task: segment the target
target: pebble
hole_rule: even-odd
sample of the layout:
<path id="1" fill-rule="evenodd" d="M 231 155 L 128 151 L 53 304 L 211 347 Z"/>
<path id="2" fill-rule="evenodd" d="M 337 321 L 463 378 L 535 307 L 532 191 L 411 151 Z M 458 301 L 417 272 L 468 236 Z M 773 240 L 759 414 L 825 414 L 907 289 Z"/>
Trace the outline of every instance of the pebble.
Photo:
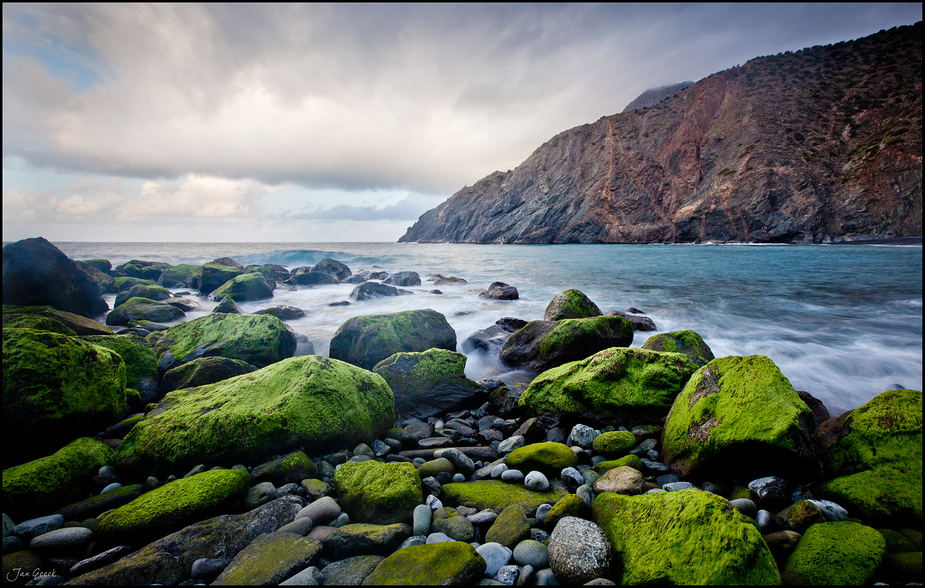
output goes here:
<path id="1" fill-rule="evenodd" d="M 280 585 L 322 585 L 324 581 L 324 577 L 318 567 L 314 566 L 310 566 L 289 578 L 281 582 Z"/>
<path id="2" fill-rule="evenodd" d="M 311 532 L 314 525 L 312 519 L 309 517 L 301 517 L 279 528 L 277 532 L 289 532 L 304 536 Z"/>
<path id="3" fill-rule="evenodd" d="M 534 579 L 536 570 L 531 565 L 527 565 L 520 568 L 520 573 L 515 584 L 515 585 L 520 586 L 525 586 L 533 584 Z"/>
<path id="4" fill-rule="evenodd" d="M 552 585 L 558 585 L 559 583 L 553 571 L 549 568 L 545 568 L 536 572 L 535 579 L 535 585 L 539 586 Z"/>
<path id="5" fill-rule="evenodd" d="M 97 569 L 121 558 L 131 552 L 133 548 L 129 546 L 123 545 L 112 548 L 92 557 L 80 561 L 70 567 L 69 572 L 72 577 Z"/>
<path id="6" fill-rule="evenodd" d="M 332 524 L 333 527 L 338 528 L 342 527 L 351 523 L 348 513 L 343 512 L 337 517 Z"/>
<path id="7" fill-rule="evenodd" d="M 505 463 L 501 463 L 493 467 L 491 471 L 491 476 L 494 480 L 500 478 L 503 472 L 509 469 Z"/>
<path id="8" fill-rule="evenodd" d="M 844 520 L 848 517 L 848 511 L 836 503 L 826 500 L 811 500 L 823 513 L 828 520 L 833 522 Z"/>
<path id="9" fill-rule="evenodd" d="M 432 510 L 436 510 L 443 507 L 443 503 L 434 495 L 431 495 L 427 497 L 425 504 Z"/>
<path id="10" fill-rule="evenodd" d="M 376 457 L 383 457 L 390 453 L 392 449 L 390 445 L 385 442 L 378 439 L 375 439 L 372 444 L 372 450 Z"/>
<path id="11" fill-rule="evenodd" d="M 61 552 L 65 552 L 79 548 L 89 543 L 93 535 L 92 531 L 83 527 L 69 527 L 58 529 L 44 533 L 33 538 L 29 545 L 30 549 L 41 554 L 45 554 Z"/>
<path id="12" fill-rule="evenodd" d="M 466 478 L 462 473 L 461 473 L 456 472 L 452 477 L 452 482 L 457 483 L 465 482 Z"/>
<path id="13" fill-rule="evenodd" d="M 591 486 L 587 484 L 582 484 L 584 485 L 578 487 L 576 491 L 576 495 L 584 501 L 588 506 L 588 507 L 592 507 L 594 499 L 594 493 Z"/>
<path id="14" fill-rule="evenodd" d="M 753 518 L 757 515 L 757 507 L 752 500 L 745 498 L 730 500 L 729 503 L 741 513 L 746 516 Z"/>
<path id="15" fill-rule="evenodd" d="M 664 475 L 658 476 L 655 481 L 664 487 L 667 484 L 675 483 L 679 481 L 679 478 L 674 474 L 670 473 Z"/>
<path id="16" fill-rule="evenodd" d="M 641 458 L 645 457 L 654 461 L 657 458 L 648 458 L 649 452 L 655 449 L 658 443 L 656 439 L 650 438 L 642 441 L 636 447 L 629 451 L 629 453 L 639 456 Z"/>
<path id="17" fill-rule="evenodd" d="M 486 564 L 485 574 L 492 578 L 501 567 L 506 565 L 510 562 L 512 555 L 512 550 L 498 543 L 493 542 L 489 542 L 483 544 L 476 548 L 476 552 L 485 560 Z"/>
<path id="18" fill-rule="evenodd" d="M 525 476 L 520 470 L 513 469 L 509 469 L 502 472 L 501 476 L 501 480 L 506 482 L 513 483 L 519 483 L 523 481 Z"/>
<path id="19" fill-rule="evenodd" d="M 541 523 L 545 521 L 546 516 L 551 509 L 552 505 L 545 503 L 538 506 L 536 512 L 535 517 L 537 521 Z"/>
<path id="20" fill-rule="evenodd" d="M 447 542 L 451 542 L 456 541 L 450 537 L 442 532 L 435 532 L 428 535 L 426 539 L 426 544 L 438 543 Z"/>
<path id="21" fill-rule="evenodd" d="M 692 483 L 684 481 L 675 481 L 677 482 L 672 482 L 662 485 L 663 489 L 667 491 L 675 491 L 689 489 L 695 487 Z"/>
<path id="22" fill-rule="evenodd" d="M 582 474 L 575 467 L 566 467 L 561 470 L 560 475 L 560 479 L 570 487 L 577 487 L 584 483 L 586 483 Z"/>
<path id="23" fill-rule="evenodd" d="M 498 450 L 498 454 L 507 454 L 519 448 L 524 446 L 525 441 L 523 437 L 524 436 L 516 435 L 504 440 L 499 443 Z"/>
<path id="24" fill-rule="evenodd" d="M 515 565 L 506 565 L 500 567 L 493 578 L 505 585 L 514 585 L 515 582 L 519 574 L 520 570 L 519 566 Z"/>
<path id="25" fill-rule="evenodd" d="M 268 502 L 277 497 L 276 488 L 272 482 L 263 482 L 255 485 L 248 489 L 243 499 L 243 506 L 245 510 L 251 510 Z"/>
<path id="26" fill-rule="evenodd" d="M 405 540 L 399 547 L 400 550 L 406 547 L 417 546 L 426 544 L 427 540 L 427 537 L 423 535 L 415 535 Z"/>
<path id="27" fill-rule="evenodd" d="M 486 509 L 466 517 L 474 525 L 485 525 L 493 523 L 497 517 L 499 513 Z"/>
<path id="28" fill-rule="evenodd" d="M 529 565 L 536 569 L 541 569 L 548 566 L 548 549 L 546 545 L 532 539 L 520 541 L 513 550 L 513 559 L 520 565 L 524 566 Z"/>
<path id="29" fill-rule="evenodd" d="M 769 501 L 783 501 L 789 498 L 790 483 L 785 479 L 774 476 L 770 476 L 753 480 L 748 484 L 748 488 L 756 492 L 762 502 Z"/>
<path id="30" fill-rule="evenodd" d="M 649 459 L 645 458 L 640 460 L 645 468 L 649 471 L 655 474 L 665 474 L 670 472 L 670 468 L 663 463 Z"/>
<path id="31" fill-rule="evenodd" d="M 600 431 L 584 424 L 576 424 L 572 429 L 569 435 L 567 444 L 570 446 L 576 446 L 585 449 L 589 449 L 593 446 L 593 442 L 596 437 L 602 433 Z"/>
<path id="32" fill-rule="evenodd" d="M 106 486 L 101 490 L 100 495 L 104 494 L 108 492 L 122 487 L 122 484 L 118 482 L 115 482 L 111 483 Z"/>
<path id="33" fill-rule="evenodd" d="M 770 526 L 773 520 L 773 516 L 769 511 L 761 509 L 757 513 L 755 519 L 759 527 L 762 531 L 766 531 Z"/>
<path id="34" fill-rule="evenodd" d="M 325 496 L 309 504 L 301 509 L 294 518 L 309 517 L 315 525 L 322 526 L 334 521 L 341 513 L 341 508 L 332 497 Z"/>
<path id="35" fill-rule="evenodd" d="M 412 527 L 414 536 L 426 536 L 430 531 L 432 515 L 432 511 L 430 507 L 425 504 L 423 505 L 417 505 L 414 509 L 412 515 L 413 524 Z"/>
<path id="36" fill-rule="evenodd" d="M 59 514 L 55 514 L 27 520 L 13 527 L 11 533 L 19 537 L 25 542 L 29 541 L 37 536 L 60 528 L 64 523 L 64 516 Z"/>
<path id="37" fill-rule="evenodd" d="M 204 580 L 208 583 L 214 580 L 227 566 L 229 562 L 228 560 L 219 558 L 200 558 L 193 562 L 190 575 L 192 579 Z"/>
<path id="38" fill-rule="evenodd" d="M 549 481 L 543 473 L 534 470 L 528 473 L 524 479 L 524 485 L 530 490 L 538 492 L 543 492 L 549 489 Z"/>
<path id="39" fill-rule="evenodd" d="M 596 578 L 609 576 L 612 555 L 609 542 L 603 531 L 593 522 L 575 517 L 563 517 L 557 524 L 549 539 L 548 552 L 550 567 L 562 583 L 582 584 Z"/>

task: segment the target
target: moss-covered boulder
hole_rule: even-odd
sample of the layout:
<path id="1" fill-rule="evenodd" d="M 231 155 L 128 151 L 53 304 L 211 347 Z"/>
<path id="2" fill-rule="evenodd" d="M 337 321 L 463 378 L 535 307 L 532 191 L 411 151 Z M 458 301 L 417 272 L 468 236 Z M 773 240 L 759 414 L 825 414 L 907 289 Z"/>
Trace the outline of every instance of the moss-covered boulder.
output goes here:
<path id="1" fill-rule="evenodd" d="M 260 368 L 290 357 L 294 354 L 296 347 L 296 337 L 278 318 L 265 315 L 239 315 L 222 313 L 204 316 L 195 320 L 176 324 L 166 331 L 155 347 L 161 373 L 197 358 L 209 356 L 217 356 L 240 360 Z"/>
<path id="2" fill-rule="evenodd" d="M 57 509 L 53 514 L 61 514 L 68 521 L 84 521 L 90 518 L 95 518 L 107 511 L 115 509 L 126 504 L 139 497 L 146 489 L 143 484 L 130 484 L 109 491 L 103 494 L 99 494 Z"/>
<path id="3" fill-rule="evenodd" d="M 15 520 L 22 520 L 45 514 L 68 503 L 83 497 L 92 489 L 90 478 L 95 475 L 100 467 L 111 463 L 114 451 L 103 443 L 84 436 L 72 442 L 51 455 L 2 470 L 3 510 Z M 15 453 L 18 449 L 6 444 L 6 453 Z"/>
<path id="4" fill-rule="evenodd" d="M 739 584 L 773 585 L 780 583 L 780 575 L 770 551 L 756 526 L 721 497 L 695 489 L 632 496 L 610 493 L 599 494 L 593 503 L 593 520 L 602 528 L 611 544 L 614 561 L 622 561 L 622 568 L 615 578 L 618 584 L 660 583 L 681 585 L 714 584 L 720 585 Z"/>
<path id="5" fill-rule="evenodd" d="M 272 482 L 277 488 L 289 483 L 300 484 L 303 480 L 315 478 L 318 474 L 317 467 L 303 451 L 295 451 L 254 467 L 251 472 L 254 483 L 265 482 Z"/>
<path id="6" fill-rule="evenodd" d="M 530 414 L 544 414 L 566 415 L 585 421 L 615 423 L 644 420 L 659 421 L 668 413 L 676 396 L 698 367 L 684 354 L 658 352 L 636 348 L 610 348 L 599 352 L 584 360 L 568 363 L 541 373 L 520 397 L 517 405 Z"/>
<path id="7" fill-rule="evenodd" d="M 75 334 L 80 335 L 112 335 L 113 331 L 104 325 L 92 319 L 73 313 L 59 310 L 49 305 L 37 306 L 27 306 L 3 305 L 3 327 L 35 328 L 39 330 L 47 330 L 69 335 Z M 31 316 L 33 320 L 46 319 L 41 323 L 36 322 L 36 326 L 31 326 L 26 322 L 17 325 L 14 321 L 27 321 Z M 62 325 L 63 329 L 51 325 L 55 323 Z M 37 326 L 41 324 L 47 326 Z"/>
<path id="8" fill-rule="evenodd" d="M 120 276 L 113 279 L 114 280 L 116 287 L 119 292 L 125 291 L 138 284 L 157 285 L 157 282 L 141 278 L 130 276 Z"/>
<path id="9" fill-rule="evenodd" d="M 97 533 L 101 538 L 138 545 L 178 530 L 190 524 L 218 514 L 245 491 L 251 478 L 248 472 L 236 469 L 220 469 L 203 472 L 187 478 L 181 478 L 144 494 L 127 504 L 109 513 L 100 521 Z"/>
<path id="10" fill-rule="evenodd" d="M 200 277 L 200 292 L 205 295 L 211 293 L 225 283 L 239 275 L 245 273 L 242 267 L 238 267 L 212 262 L 202 266 Z"/>
<path id="11" fill-rule="evenodd" d="M 163 375 L 158 391 L 163 394 L 171 391 L 210 384 L 255 371 L 257 368 L 244 361 L 222 357 L 199 357 L 169 370 Z"/>
<path id="12" fill-rule="evenodd" d="M 287 532 L 275 532 L 261 535 L 237 554 L 211 585 L 249 586 L 258 585 L 276 585 L 300 571 L 314 564 L 320 556 L 322 547 L 318 541 Z"/>
<path id="13" fill-rule="evenodd" d="M 636 445 L 635 436 L 630 431 L 619 430 L 613 431 L 605 432 L 595 438 L 593 442 L 593 449 L 597 452 L 612 455 L 620 455 L 626 453 Z"/>
<path id="14" fill-rule="evenodd" d="M 691 330 L 682 330 L 663 333 L 652 336 L 643 344 L 642 348 L 660 352 L 681 353 L 688 355 L 693 362 L 701 367 L 707 364 L 715 358 L 710 348 L 697 333 Z"/>
<path id="15" fill-rule="evenodd" d="M 547 532 L 552 532 L 559 520 L 565 517 L 574 517 L 586 519 L 590 519 L 592 511 L 586 502 L 580 497 L 575 494 L 569 494 L 559 499 L 546 514 L 543 524 Z"/>
<path id="16" fill-rule="evenodd" d="M 214 314 L 225 313 L 241 315 L 245 314 L 243 310 L 230 296 L 225 296 L 220 298 L 220 302 L 213 308 L 212 313 Z"/>
<path id="17" fill-rule="evenodd" d="M 519 504 L 512 504 L 501 511 L 486 533 L 485 542 L 491 542 L 498 543 L 512 550 L 521 541 L 530 538 L 530 526 L 523 506 Z"/>
<path id="18" fill-rule="evenodd" d="M 598 316 L 602 314 L 600 310 L 595 303 L 590 300 L 586 295 L 578 290 L 573 289 L 569 289 L 555 296 L 546 308 L 544 314 L 544 321 L 554 321 L 577 318 L 586 318 Z"/>
<path id="19" fill-rule="evenodd" d="M 159 323 L 181 320 L 186 315 L 183 311 L 172 305 L 140 297 L 132 297 L 112 310 L 106 317 L 106 325 L 123 326 L 128 325 L 130 321 L 141 320 L 146 320 Z"/>
<path id="20" fill-rule="evenodd" d="M 76 332 L 59 321 L 49 317 L 38 314 L 14 312 L 7 312 L 6 308 L 19 308 L 12 306 L 4 306 L 4 312 L 2 316 L 2 324 L 4 329 L 11 328 L 16 328 L 31 329 L 51 332 L 69 336 L 76 336 Z"/>
<path id="21" fill-rule="evenodd" d="M 430 416 L 477 407 L 488 401 L 488 391 L 465 376 L 466 356 L 444 349 L 431 349 L 422 352 L 407 352 L 397 353 L 376 364 L 372 371 L 382 376 L 392 389 L 395 399 L 396 414 L 399 418 L 414 417 L 425 419 Z"/>
<path id="22" fill-rule="evenodd" d="M 267 282 L 263 274 L 256 272 L 252 272 L 239 275 L 226 282 L 213 291 L 211 296 L 218 299 L 228 296 L 237 302 L 241 302 L 265 299 L 273 297 L 273 289 Z"/>
<path id="23" fill-rule="evenodd" d="M 412 464 L 406 462 L 384 463 L 370 460 L 362 462 L 348 462 L 338 468 L 333 478 L 333 484 L 340 500 L 340 506 L 354 522 L 379 524 L 404 523 L 412 523 L 412 509 L 423 502 L 420 477 Z"/>
<path id="24" fill-rule="evenodd" d="M 417 585 L 421 586 L 434 585 L 473 585 L 481 579 L 486 569 L 486 562 L 470 544 L 457 541 L 407 547 L 395 552 L 380 563 L 370 575 L 364 580 L 363 585 Z"/>
<path id="25" fill-rule="evenodd" d="M 886 553 L 886 543 L 881 534 L 874 529 L 852 521 L 840 521 L 812 525 L 804 534 L 783 567 L 782 578 L 787 585 L 863 585 L 869 583 Z"/>
<path id="26" fill-rule="evenodd" d="M 509 366 L 536 372 L 542 372 L 567 363 L 585 359 L 600 351 L 613 347 L 628 347 L 633 341 L 633 327 L 628 319 L 618 316 L 600 316 L 591 318 L 569 319 L 558 321 L 533 321 L 514 333 L 506 340 L 499 353 L 500 359 Z"/>
<path id="27" fill-rule="evenodd" d="M 506 458 L 506 463 L 510 468 L 522 470 L 525 474 L 532 470 L 536 470 L 558 479 L 562 469 L 569 467 L 576 467 L 580 461 L 577 456 L 566 444 L 554 442 L 543 442 L 526 445 L 511 452 Z"/>
<path id="28" fill-rule="evenodd" d="M 393 314 L 361 316 L 350 319 L 338 328 L 331 341 L 329 354 L 331 358 L 339 359 L 371 371 L 379 362 L 397 353 L 404 352 L 422 352 L 432 348 L 456 351 L 456 334 L 443 315 L 430 309 L 398 312 Z"/>
<path id="29" fill-rule="evenodd" d="M 508 506 L 514 504 L 522 505 L 527 516 L 533 516 L 540 505 L 546 503 L 553 504 L 568 493 L 560 487 L 555 486 L 548 492 L 535 492 L 527 489 L 522 486 L 494 480 L 481 480 L 479 481 L 447 484 L 443 486 L 443 504 L 456 507 L 465 506 L 481 510 L 488 509 L 498 513 Z"/>
<path id="30" fill-rule="evenodd" d="M 125 383 L 125 363 L 119 355 L 105 348 L 71 337 L 49 332 L 29 329 L 4 328 L 2 333 L 3 403 L 2 429 L 5 448 L 3 461 L 6 466 L 21 463 L 55 451 L 78 436 L 95 434 L 116 420 L 126 406 Z"/>
<path id="31" fill-rule="evenodd" d="M 182 286 L 195 288 L 201 278 L 202 270 L 200 266 L 188 264 L 179 264 L 175 266 L 167 266 L 163 268 L 163 272 L 160 279 L 161 283 L 164 287 L 171 288 Z"/>
<path id="32" fill-rule="evenodd" d="M 61 310 L 89 317 L 103 313 L 107 308 L 101 297 L 102 288 L 91 275 L 43 237 L 20 240 L 3 246 L 2 303 L 22 306 L 49 305 Z"/>
<path id="33" fill-rule="evenodd" d="M 477 539 L 478 532 L 474 525 L 454 508 L 450 507 L 444 507 L 433 510 L 430 531 L 432 533 L 443 533 L 452 539 L 458 541 L 471 542 Z"/>
<path id="34" fill-rule="evenodd" d="M 170 298 L 170 292 L 162 286 L 155 284 L 141 284 L 134 285 L 127 289 L 119 292 L 113 304 L 117 308 L 126 302 L 131 298 L 138 297 L 156 301 L 163 301 Z"/>
<path id="35" fill-rule="evenodd" d="M 598 474 L 602 475 L 608 471 L 620 467 L 630 467 L 643 472 L 643 465 L 639 457 L 631 454 L 632 455 L 627 455 L 615 460 L 611 460 L 600 462 L 593 466 L 592 470 Z"/>
<path id="36" fill-rule="evenodd" d="M 848 509 L 851 514 L 873 524 L 883 525 L 904 524 L 911 520 L 921 525 L 922 518 L 922 392 L 910 390 L 891 390 L 877 396 L 864 405 L 836 419 L 837 429 L 827 444 L 824 454 L 824 468 L 827 475 L 836 477 L 817 488 L 819 496 L 834 501 Z"/>
<path id="37" fill-rule="evenodd" d="M 730 356 L 714 360 L 696 372 L 675 400 L 664 428 L 662 444 L 665 461 L 680 477 L 711 476 L 722 479 L 734 474 L 739 477 L 777 475 L 789 479 L 806 479 L 818 474 L 819 468 L 814 452 L 815 421 L 812 413 L 774 363 L 765 356 Z"/>
<path id="38" fill-rule="evenodd" d="M 391 391 L 381 377 L 346 363 L 317 356 L 301 356 L 281 361 L 262 369 L 213 384 L 171 392 L 124 439 L 117 457 L 121 467 L 141 473 L 180 473 L 198 464 L 231 466 L 238 463 L 257 463 L 301 447 L 313 453 L 322 453 L 372 441 L 394 425 L 394 406 Z"/>
<path id="39" fill-rule="evenodd" d="M 153 400 L 153 393 L 156 392 L 158 374 L 157 369 L 157 360 L 153 348 L 140 336 L 133 334 L 121 334 L 105 336 L 99 335 L 81 337 L 85 341 L 109 349 L 119 354 L 125 363 L 126 375 L 126 387 L 142 391 L 142 396 L 148 401 Z"/>

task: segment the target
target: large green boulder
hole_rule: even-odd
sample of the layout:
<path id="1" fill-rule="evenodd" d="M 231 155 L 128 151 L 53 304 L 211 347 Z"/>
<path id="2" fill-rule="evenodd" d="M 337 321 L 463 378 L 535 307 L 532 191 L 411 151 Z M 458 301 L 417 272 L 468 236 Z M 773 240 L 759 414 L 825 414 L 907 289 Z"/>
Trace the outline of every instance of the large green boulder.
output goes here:
<path id="1" fill-rule="evenodd" d="M 707 364 L 715 358 L 710 348 L 697 333 L 691 330 L 682 330 L 663 333 L 652 336 L 643 344 L 642 348 L 660 352 L 683 353 L 689 356 L 692 361 L 700 367 Z"/>
<path id="2" fill-rule="evenodd" d="M 103 443 L 84 436 L 72 442 L 51 455 L 3 470 L 2 474 L 3 510 L 15 520 L 22 520 L 46 514 L 56 508 L 85 497 L 93 488 L 90 479 L 101 467 L 110 463 L 115 452 Z M 6 445 L 6 454 L 17 453 L 15 446 Z"/>
<path id="3" fill-rule="evenodd" d="M 253 372 L 257 369 L 248 363 L 240 360 L 221 357 L 200 357 L 168 370 L 163 376 L 158 391 L 163 394 L 171 391 L 214 383 L 247 373 Z"/>
<path id="4" fill-rule="evenodd" d="M 2 429 L 5 448 L 3 461 L 6 466 L 24 462 L 53 452 L 75 438 L 84 435 L 94 435 L 116 420 L 126 406 L 126 386 L 125 364 L 121 357 L 108 349 L 71 337 L 50 332 L 30 329 L 4 328 L 2 333 L 3 403 Z"/>
<path id="5" fill-rule="evenodd" d="M 568 416 L 593 422 L 624 423 L 635 423 L 641 420 L 661 421 L 670 409 L 676 396 L 698 368 L 686 355 L 677 353 L 664 353 L 636 348 L 622 348 L 614 347 L 599 352 L 586 359 L 565 364 L 541 373 L 520 397 L 517 405 L 530 414 L 549 413 Z"/>
<path id="6" fill-rule="evenodd" d="M 162 286 L 155 284 L 145 284 L 141 283 L 132 286 L 126 290 L 119 292 L 113 304 L 115 309 L 134 297 L 138 297 L 156 301 L 163 301 L 170 298 L 170 292 Z"/>
<path id="7" fill-rule="evenodd" d="M 545 310 L 543 320 L 548 321 L 556 321 L 565 319 L 594 317 L 602 314 L 600 310 L 595 303 L 590 300 L 586 295 L 578 290 L 570 289 L 560 293 L 554 297 Z"/>
<path id="8" fill-rule="evenodd" d="M 106 316 L 106 325 L 123 326 L 128 325 L 130 321 L 145 320 L 157 323 L 176 321 L 181 319 L 186 315 L 183 311 L 173 305 L 140 297 L 132 297 L 115 308 Z"/>
<path id="9" fill-rule="evenodd" d="M 226 282 L 212 292 L 211 296 L 215 299 L 220 299 L 227 296 L 237 302 L 241 302 L 265 299 L 273 297 L 273 289 L 267 282 L 264 276 L 258 271 L 239 275 Z"/>
<path id="10" fill-rule="evenodd" d="M 283 532 L 262 534 L 237 554 L 211 585 L 220 586 L 226 585 L 235 586 L 276 585 L 313 564 L 320 557 L 322 546 L 318 541 L 301 536 L 295 533 Z"/>
<path id="11" fill-rule="evenodd" d="M 97 335 L 81 337 L 85 341 L 109 349 L 119 354 L 125 363 L 126 373 L 126 387 L 141 391 L 152 389 L 156 392 L 158 374 L 157 369 L 157 359 L 153 349 L 143 338 L 135 334 L 128 333 L 117 335 Z M 151 397 L 153 401 L 153 391 Z"/>
<path id="12" fill-rule="evenodd" d="M 159 370 L 163 373 L 179 365 L 200 357 L 217 356 L 240 360 L 260 368 L 290 357 L 294 354 L 296 347 L 296 337 L 279 319 L 266 315 L 240 315 L 220 313 L 206 316 L 171 326 L 160 339 L 155 347 L 158 358 Z"/>
<path id="13" fill-rule="evenodd" d="M 662 443 L 664 460 L 680 477 L 705 476 L 727 479 L 733 474 L 740 479 L 771 475 L 797 480 L 810 478 L 818 474 L 819 466 L 814 453 L 815 423 L 813 413 L 770 359 L 763 356 L 730 356 L 714 360 L 696 372 L 675 400 L 664 427 Z"/>
<path id="14" fill-rule="evenodd" d="M 454 541 L 406 547 L 395 552 L 380 563 L 364 581 L 362 585 L 416 585 L 420 586 L 441 585 L 472 585 L 481 580 L 486 568 L 486 562 L 470 544 L 458 541 Z"/>
<path id="15" fill-rule="evenodd" d="M 380 376 L 343 362 L 317 356 L 300 356 L 281 361 L 262 369 L 209 385 L 170 392 L 124 439 L 117 458 L 122 467 L 145 475 L 183 472 L 198 464 L 231 466 L 238 463 L 257 463 L 301 447 L 305 452 L 322 453 L 370 442 L 394 425 L 394 405 L 391 390 Z"/>
<path id="16" fill-rule="evenodd" d="M 251 477 L 247 471 L 236 469 L 218 469 L 200 473 L 190 477 L 176 480 L 143 494 L 131 502 L 112 511 L 100 521 L 97 533 L 100 538 L 137 545 L 171 533 L 191 524 L 219 514 L 246 490 Z"/>
<path id="17" fill-rule="evenodd" d="M 567 319 L 559 321 L 533 321 L 514 333 L 506 340 L 499 353 L 500 359 L 509 366 L 536 372 L 542 372 L 570 362 L 582 360 L 600 351 L 613 347 L 629 347 L 633 339 L 633 328 L 629 320 L 620 316 L 598 316 L 598 317 Z"/>
<path id="18" fill-rule="evenodd" d="M 163 268 L 163 273 L 160 280 L 163 286 L 169 288 L 177 287 L 181 285 L 192 288 L 195 287 L 194 282 L 198 282 L 202 274 L 202 267 L 189 264 L 179 264 L 175 266 L 167 266 Z"/>
<path id="19" fill-rule="evenodd" d="M 412 464 L 407 462 L 383 463 L 371 460 L 362 462 L 348 462 L 339 467 L 333 477 L 333 484 L 338 495 L 341 507 L 350 517 L 353 522 L 385 525 L 395 523 L 412 523 L 412 510 L 423 501 L 420 477 Z"/>
<path id="20" fill-rule="evenodd" d="M 882 535 L 872 528 L 852 521 L 839 521 L 812 525 L 801 538 L 783 566 L 782 578 L 785 583 L 791 585 L 864 585 L 869 583 L 886 553 L 886 542 Z"/>
<path id="21" fill-rule="evenodd" d="M 605 533 L 611 545 L 614 561 L 622 561 L 622 568 L 614 579 L 620 584 L 669 584 L 684 585 L 715 584 L 719 585 L 738 584 L 774 585 L 780 583 L 780 577 L 775 560 L 756 526 L 721 497 L 694 488 L 679 491 L 629 496 L 613 493 L 599 493 L 593 504 L 593 519 Z"/>
<path id="22" fill-rule="evenodd" d="M 76 314 L 56 309 L 51 306 L 27 306 L 3 305 L 3 327 L 35 328 L 41 330 L 48 330 L 62 334 L 93 335 L 112 335 L 113 331 L 101 323 L 89 318 Z M 45 322 L 38 323 L 46 326 L 30 326 L 26 323 L 15 324 L 15 321 L 25 321 L 31 316 L 34 320 L 45 319 Z M 62 325 L 63 329 L 57 326 L 46 327 L 53 324 Z"/>
<path id="23" fill-rule="evenodd" d="M 578 456 L 566 444 L 554 442 L 541 442 L 523 446 L 512 451 L 506 458 L 506 463 L 510 468 L 521 470 L 525 475 L 534 469 L 554 478 L 558 478 L 563 468 L 570 467 L 576 467 L 579 462 Z"/>
<path id="24" fill-rule="evenodd" d="M 407 352 L 397 353 L 376 364 L 372 371 L 382 376 L 392 389 L 395 399 L 396 414 L 399 418 L 414 417 L 425 419 L 430 416 L 481 406 L 488 398 L 488 392 L 481 386 L 465 376 L 466 357 L 454 351 L 436 348 L 421 352 Z"/>
<path id="25" fill-rule="evenodd" d="M 521 541 L 530 538 L 530 526 L 523 506 L 519 504 L 512 504 L 501 511 L 486 533 L 484 541 L 498 543 L 512 550 Z"/>
<path id="26" fill-rule="evenodd" d="M 456 351 L 456 334 L 443 315 L 433 310 L 425 309 L 399 312 L 391 314 L 362 316 L 352 318 L 340 326 L 331 340 L 329 354 L 331 358 L 339 359 L 371 371 L 380 362 L 396 353 L 405 352 L 422 352 L 432 348 Z"/>
<path id="27" fill-rule="evenodd" d="M 830 421 L 824 428 L 833 427 L 830 438 L 824 440 L 824 470 L 828 477 L 835 477 L 818 487 L 819 496 L 834 501 L 848 509 L 851 514 L 877 525 L 904 524 L 911 520 L 920 525 L 922 520 L 922 392 L 913 390 L 891 390 L 877 396 L 864 405 Z"/>
<path id="28" fill-rule="evenodd" d="M 235 277 L 244 273 L 243 268 L 211 262 L 202 266 L 200 277 L 200 292 L 205 295 L 211 293 L 219 287 Z"/>
<path id="29" fill-rule="evenodd" d="M 120 292 L 126 291 L 132 287 L 139 284 L 153 285 L 157 285 L 157 282 L 147 279 L 129 276 L 122 276 L 114 278 L 115 285 L 119 293 Z"/>
<path id="30" fill-rule="evenodd" d="M 513 504 L 522 505 L 527 516 L 533 516 L 539 506 L 545 503 L 553 504 L 568 493 L 559 486 L 554 486 L 547 492 L 535 492 L 527 489 L 522 486 L 495 480 L 480 480 L 471 482 L 450 483 L 443 486 L 443 503 L 449 506 L 465 506 L 482 510 L 487 509 L 499 513 L 505 508 Z"/>

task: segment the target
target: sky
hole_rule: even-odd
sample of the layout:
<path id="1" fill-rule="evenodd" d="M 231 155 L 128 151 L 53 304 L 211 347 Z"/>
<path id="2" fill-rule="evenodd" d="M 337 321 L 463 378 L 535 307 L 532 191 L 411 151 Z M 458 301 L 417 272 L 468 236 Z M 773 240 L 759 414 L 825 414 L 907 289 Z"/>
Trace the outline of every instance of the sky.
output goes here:
<path id="1" fill-rule="evenodd" d="M 396 241 L 423 213 L 492 172 L 513 169 L 556 133 L 617 113 L 646 89 L 705 77 L 757 57 L 853 39 L 922 20 L 922 4 L 430 4 L 3 4 L 3 132 L 2 226 L 4 242 L 40 236 L 52 241 L 309 242 Z"/>

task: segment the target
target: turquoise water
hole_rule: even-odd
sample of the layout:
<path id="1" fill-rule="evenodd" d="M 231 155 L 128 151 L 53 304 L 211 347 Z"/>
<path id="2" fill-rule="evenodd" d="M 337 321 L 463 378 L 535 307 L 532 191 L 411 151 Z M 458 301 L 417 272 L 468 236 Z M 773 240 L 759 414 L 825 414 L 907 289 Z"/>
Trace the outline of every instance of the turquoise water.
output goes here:
<path id="1" fill-rule="evenodd" d="M 329 307 L 329 303 L 348 299 L 352 284 L 276 291 L 273 299 L 243 305 L 246 312 L 283 303 L 303 308 L 309 315 L 288 324 L 311 340 L 317 353 L 326 356 L 330 340 L 339 325 L 353 316 L 428 307 L 443 313 L 456 331 L 460 343 L 472 332 L 489 326 L 502 317 L 511 316 L 527 320 L 541 319 L 547 303 L 563 289 L 576 288 L 588 295 L 604 311 L 637 307 L 655 321 L 659 332 L 686 329 L 698 331 L 717 356 L 762 354 L 771 358 L 795 387 L 819 397 L 834 414 L 860 405 L 884 390 L 897 387 L 922 388 L 922 250 L 920 246 L 676 245 L 495 245 L 359 243 L 189 243 L 54 243 L 72 259 L 106 258 L 116 265 L 132 259 L 200 264 L 228 255 L 243 264 L 278 263 L 291 269 L 330 257 L 346 263 L 352 270 L 381 268 L 387 271 L 416 270 L 424 281 L 414 295 Z M 469 378 L 500 377 L 511 382 L 525 377 L 508 371 L 493 356 L 469 355 L 467 365 Z M 508 302 L 479 299 L 478 292 L 497 280 L 516 286 L 522 299 Z M 443 294 L 429 293 L 434 287 L 424 276 L 434 273 L 464 278 L 469 284 L 439 287 Z M 214 304 L 203 299 L 203 309 L 189 314 L 189 319 L 209 311 Z M 651 333 L 637 333 L 633 346 L 640 346 Z"/>

